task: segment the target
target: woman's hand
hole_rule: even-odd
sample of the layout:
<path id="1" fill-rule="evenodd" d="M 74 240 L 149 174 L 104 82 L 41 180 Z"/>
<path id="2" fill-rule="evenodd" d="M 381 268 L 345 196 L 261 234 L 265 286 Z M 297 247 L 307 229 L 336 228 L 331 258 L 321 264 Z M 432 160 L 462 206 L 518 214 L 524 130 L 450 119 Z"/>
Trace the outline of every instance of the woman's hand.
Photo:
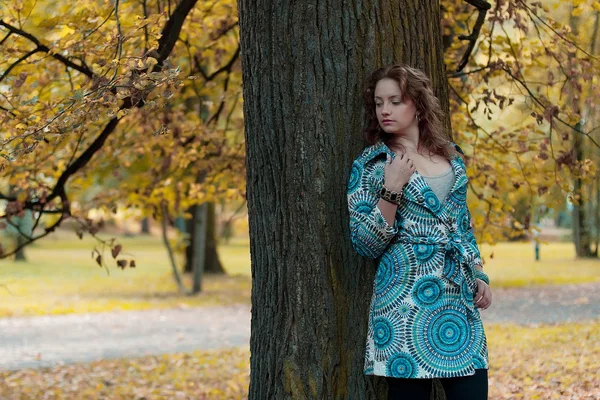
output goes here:
<path id="1" fill-rule="evenodd" d="M 407 184 L 411 176 L 415 170 L 412 160 L 407 155 L 403 154 L 397 156 L 392 160 L 388 154 L 385 166 L 384 175 L 384 184 L 387 189 L 396 192 L 401 192 L 403 187 Z"/>
<path id="2" fill-rule="evenodd" d="M 476 279 L 478 287 L 478 291 L 474 299 L 474 303 L 477 308 L 486 309 L 491 305 L 492 301 L 492 295 L 490 287 L 481 279 Z"/>

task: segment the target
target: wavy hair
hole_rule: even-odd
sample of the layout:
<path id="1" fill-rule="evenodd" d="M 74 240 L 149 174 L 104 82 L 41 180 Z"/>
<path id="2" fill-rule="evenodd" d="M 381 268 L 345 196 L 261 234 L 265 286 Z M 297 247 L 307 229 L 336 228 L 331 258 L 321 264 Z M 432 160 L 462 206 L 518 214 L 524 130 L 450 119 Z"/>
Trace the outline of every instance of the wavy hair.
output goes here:
<path id="1" fill-rule="evenodd" d="M 377 119 L 374 95 L 376 86 L 379 81 L 386 78 L 395 80 L 398 84 L 404 100 L 408 98 L 414 102 L 419 120 L 419 147 L 424 148 L 449 160 L 457 153 L 453 146 L 449 146 L 450 136 L 442 124 L 444 115 L 439 100 L 434 94 L 428 77 L 423 71 L 404 65 L 396 64 L 380 68 L 372 73 L 368 79 L 364 91 L 364 103 L 367 120 L 367 126 L 364 131 L 364 137 L 367 144 L 372 145 L 382 140 L 386 145 L 390 142 L 394 135 L 389 134 L 382 130 Z"/>

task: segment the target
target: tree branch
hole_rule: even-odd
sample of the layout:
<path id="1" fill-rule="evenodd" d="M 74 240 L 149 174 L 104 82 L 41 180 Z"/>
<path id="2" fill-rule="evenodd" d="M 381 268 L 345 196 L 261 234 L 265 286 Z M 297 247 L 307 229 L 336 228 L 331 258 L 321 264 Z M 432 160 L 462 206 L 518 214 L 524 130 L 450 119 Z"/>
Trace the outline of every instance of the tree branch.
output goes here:
<path id="1" fill-rule="evenodd" d="M 11 71 L 13 69 L 19 64 L 34 54 L 41 51 L 42 50 L 38 47 L 30 51 L 21 57 L 7 68 L 4 72 L 0 78 L 0 82 L 4 80 L 8 75 Z"/>
<path id="2" fill-rule="evenodd" d="M 46 46 L 40 43 L 40 41 L 34 36 L 29 33 L 24 31 L 5 22 L 0 19 L 0 26 L 7 28 L 11 32 L 19 35 L 28 39 L 32 42 L 37 46 L 38 51 L 42 51 L 48 53 L 52 57 L 61 62 L 68 67 L 69 67 L 78 71 L 92 79 L 95 75 L 88 66 L 84 62 L 81 66 L 74 63 L 70 60 L 63 56 L 57 53 L 50 53 L 50 49 Z"/>
<path id="3" fill-rule="evenodd" d="M 482 25 L 483 25 L 487 11 L 491 8 L 491 4 L 486 1 L 482 0 L 464 0 L 468 3 L 477 8 L 479 12 L 477 20 L 473 29 L 473 32 L 469 35 L 460 35 L 458 40 L 465 40 L 469 41 L 467 48 L 457 68 L 456 72 L 462 71 L 467 64 L 470 56 L 473 50 L 480 33 Z"/>
<path id="4" fill-rule="evenodd" d="M 61 174 L 49 196 L 41 200 L 24 202 L 24 208 L 44 212 L 44 206 L 59 196 L 63 201 L 63 212 L 57 222 L 47 229 L 45 233 L 26 242 L 10 253 L 0 255 L 0 257 L 9 256 L 25 246 L 45 236 L 57 228 L 66 216 L 70 215 L 70 205 L 66 195 L 65 186 L 70 177 L 82 169 L 103 146 L 106 140 L 115 130 L 119 122 L 119 118 L 112 118 L 104 128 L 101 133 L 87 149 Z M 172 51 L 187 16 L 198 0 L 182 0 L 177 7 L 163 29 L 161 38 L 159 41 L 157 62 L 152 71 L 159 71 Z M 0 25 L 7 27 L 12 31 L 29 39 L 38 45 L 42 51 L 50 51 L 47 47 L 40 44 L 35 37 L 9 25 L 0 20 Z M 124 98 L 120 110 L 131 108 L 135 106 L 142 107 L 144 102 L 134 102 L 131 97 Z M 82 66 L 78 66 L 60 55 L 65 64 L 70 66 L 91 77 L 93 73 Z M 15 201 L 18 199 L 9 196 L 0 195 L 0 199 Z"/>

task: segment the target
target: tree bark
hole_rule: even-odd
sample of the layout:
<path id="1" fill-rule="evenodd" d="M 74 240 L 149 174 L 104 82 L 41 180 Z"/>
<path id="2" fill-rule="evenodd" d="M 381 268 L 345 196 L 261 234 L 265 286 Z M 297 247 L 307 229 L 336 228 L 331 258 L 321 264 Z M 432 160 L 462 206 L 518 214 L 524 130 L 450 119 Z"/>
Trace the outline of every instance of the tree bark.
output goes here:
<path id="1" fill-rule="evenodd" d="M 205 254 L 204 263 L 204 272 L 211 274 L 224 274 L 226 273 L 220 260 L 217 250 L 217 235 L 216 212 L 216 208 L 214 203 L 207 203 L 206 236 L 206 241 L 203 245 Z M 184 269 L 184 273 L 192 273 L 193 269 L 195 249 L 193 243 L 195 243 L 194 218 L 186 220 L 186 230 L 190 235 L 190 241 L 186 249 L 186 263 Z M 198 206 L 192 206 L 189 211 L 193 215 L 195 215 L 195 211 Z"/>
<path id="2" fill-rule="evenodd" d="M 350 247 L 346 187 L 352 161 L 363 148 L 361 132 L 363 127 L 362 88 L 367 75 L 378 67 L 395 62 L 401 62 L 423 69 L 429 76 L 444 109 L 448 110 L 447 84 L 444 67 L 438 1 L 426 0 L 381 1 L 365 0 L 287 2 L 271 0 L 239 0 L 244 90 L 245 131 L 247 147 L 247 184 L 252 272 L 252 314 L 250 399 L 385 399 L 386 385 L 383 379 L 363 376 L 366 331 L 375 265 L 358 256 Z"/>

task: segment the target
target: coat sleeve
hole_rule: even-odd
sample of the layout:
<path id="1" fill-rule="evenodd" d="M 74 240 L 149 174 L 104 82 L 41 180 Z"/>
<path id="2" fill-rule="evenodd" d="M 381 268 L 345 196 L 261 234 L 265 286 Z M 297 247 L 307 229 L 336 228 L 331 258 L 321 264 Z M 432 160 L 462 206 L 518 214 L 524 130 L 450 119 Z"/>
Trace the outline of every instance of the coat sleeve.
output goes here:
<path id="1" fill-rule="evenodd" d="M 471 263 L 471 268 L 473 269 L 475 277 L 484 280 L 489 286 L 489 278 L 485 272 L 477 270 L 476 267 L 478 265 L 484 266 L 483 265 L 479 248 L 474 234 L 474 230 L 472 224 L 472 220 L 470 212 L 467 207 L 467 212 L 469 216 L 469 226 L 468 230 L 466 234 L 466 238 L 471 248 L 474 253 Z"/>
<path id="2" fill-rule="evenodd" d="M 393 227 L 389 225 L 377 206 L 379 199 L 379 190 L 376 186 L 376 180 L 371 176 L 376 169 L 372 164 L 368 168 L 358 160 L 353 163 L 348 185 L 347 193 L 350 221 L 350 234 L 352 245 L 356 252 L 363 256 L 374 259 L 381 256 L 394 236 L 399 232 L 395 222 Z"/>

